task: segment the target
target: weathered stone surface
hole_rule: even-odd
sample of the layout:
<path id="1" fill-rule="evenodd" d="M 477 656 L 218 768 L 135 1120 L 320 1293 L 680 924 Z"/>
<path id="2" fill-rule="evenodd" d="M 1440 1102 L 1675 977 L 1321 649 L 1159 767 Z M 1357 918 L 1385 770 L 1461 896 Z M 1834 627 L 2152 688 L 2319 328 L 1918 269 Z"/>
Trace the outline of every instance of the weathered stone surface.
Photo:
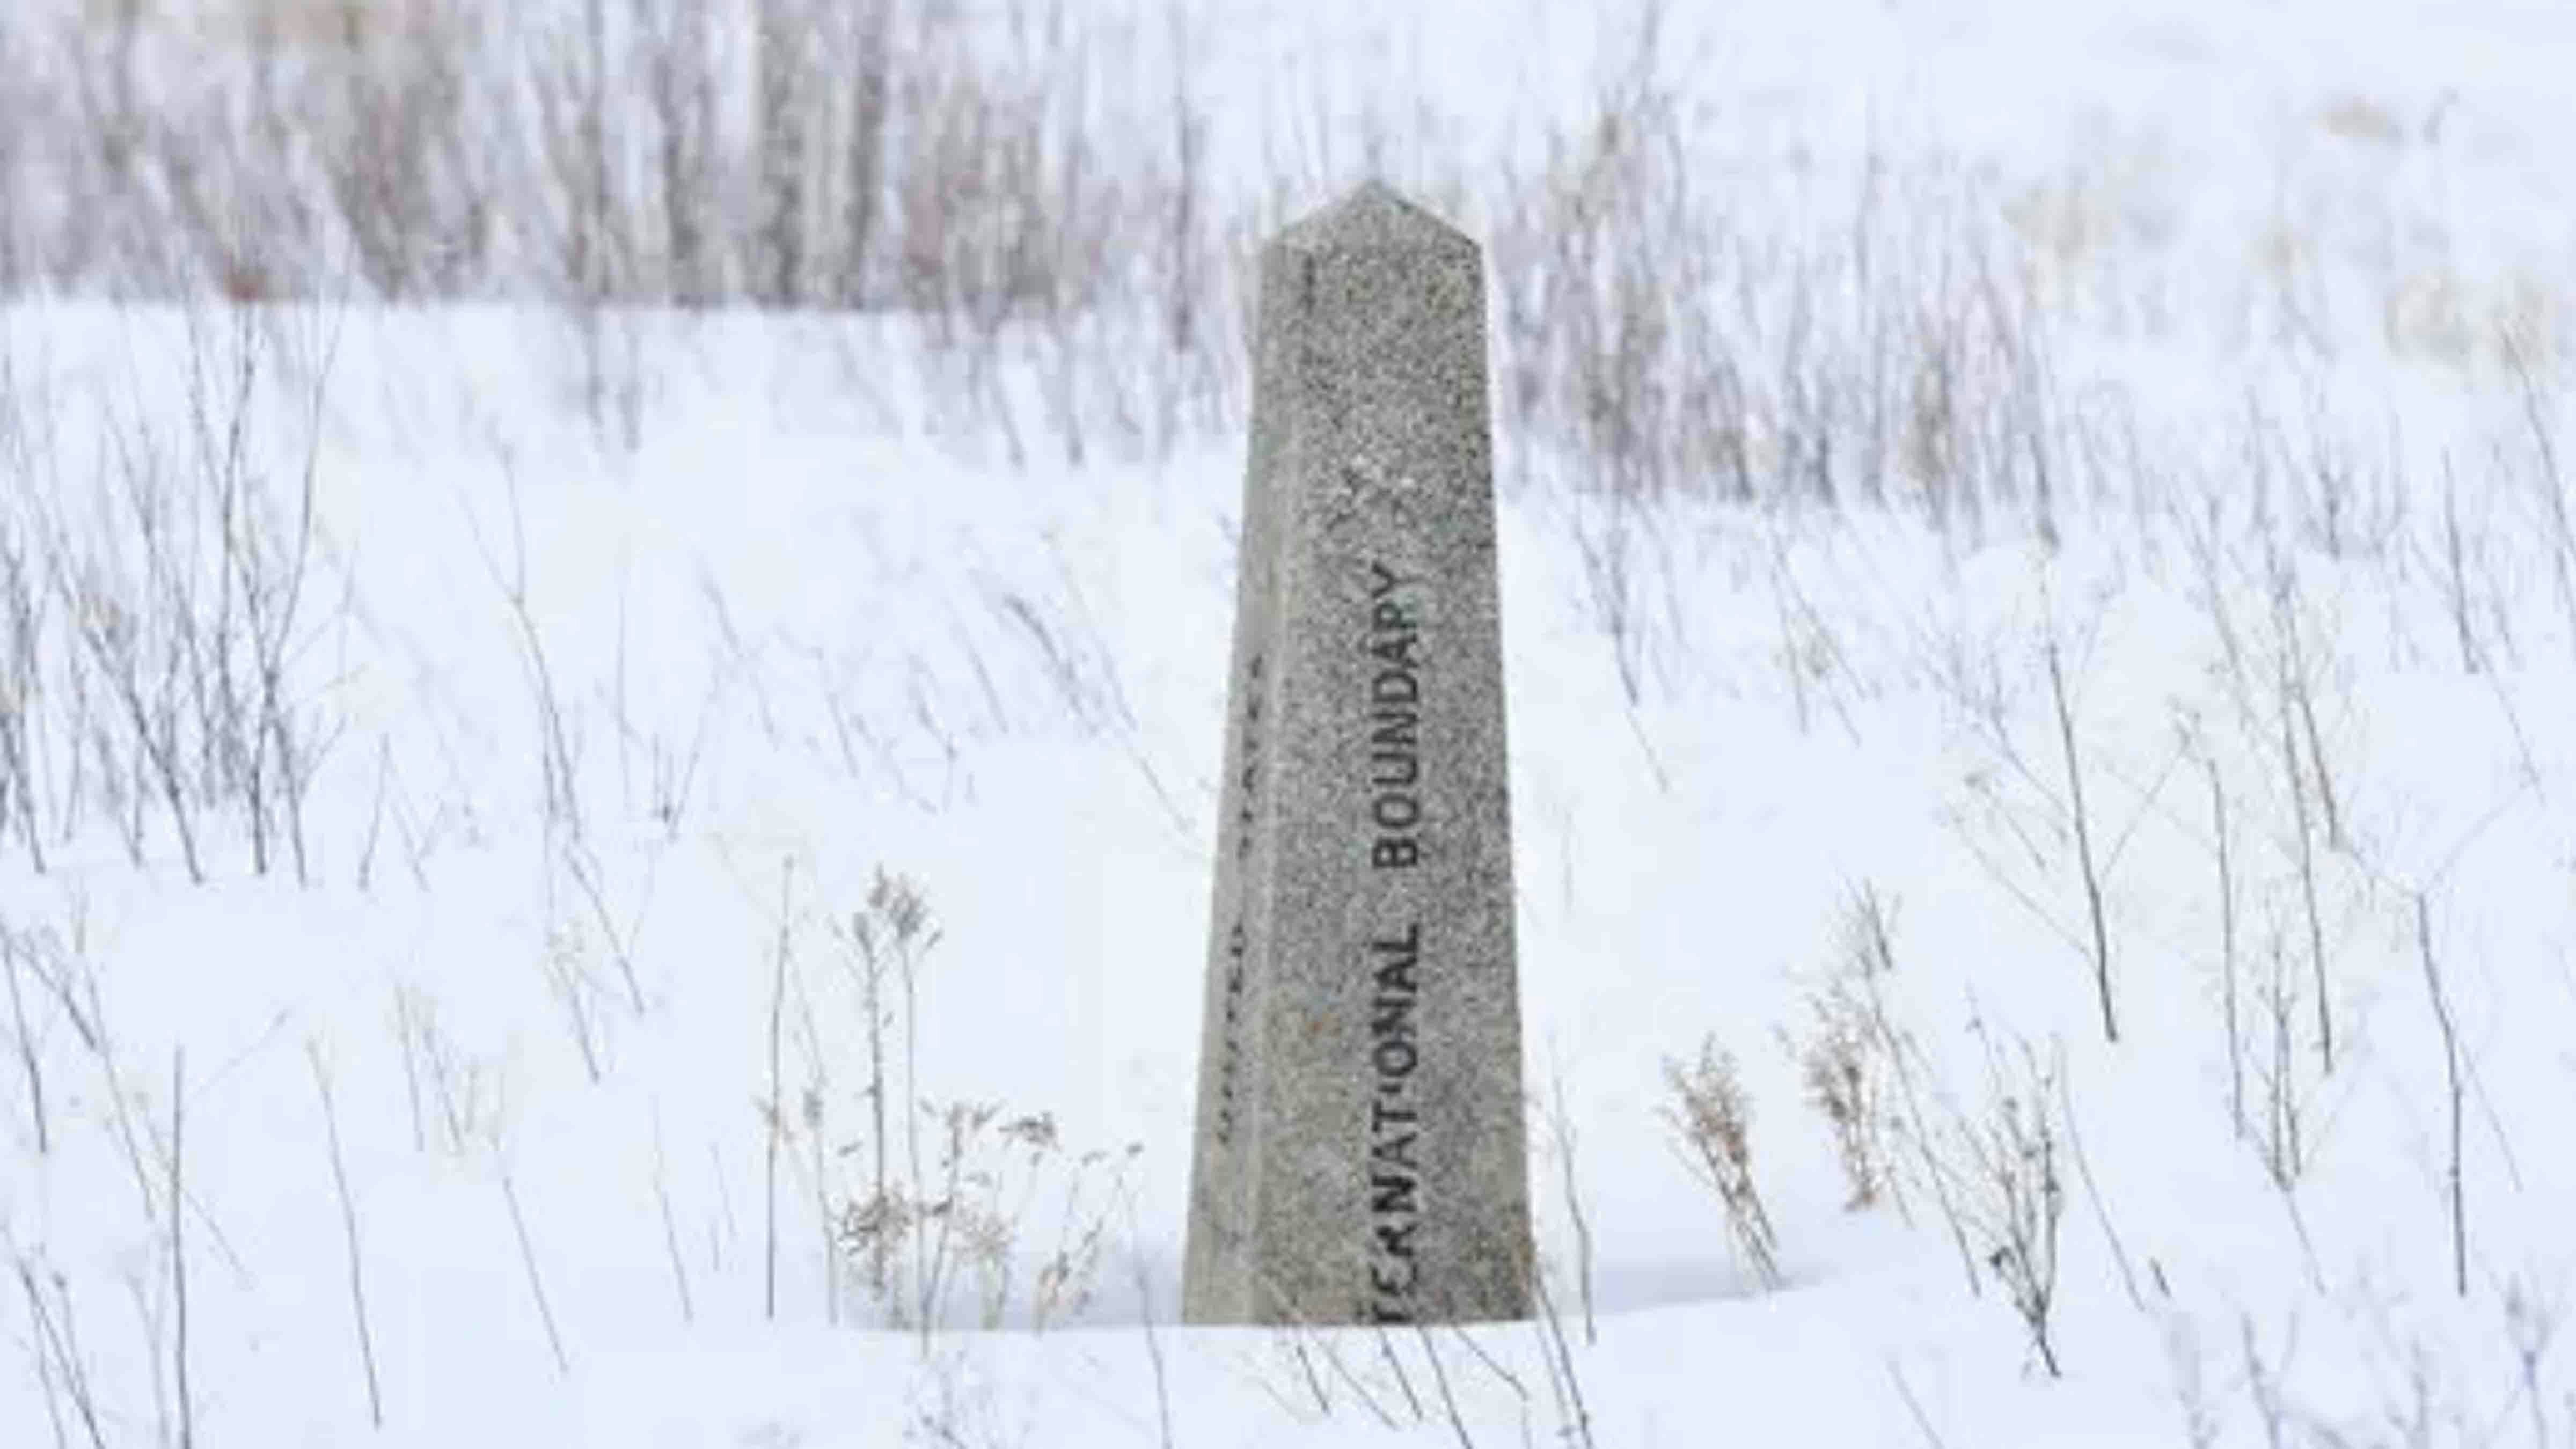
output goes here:
<path id="1" fill-rule="evenodd" d="M 1527 1316 L 1530 1250 L 1481 254 L 1471 240 L 1373 182 L 1278 235 L 1264 253 L 1185 1273 L 1184 1318 L 1195 1323 L 1467 1321 Z"/>

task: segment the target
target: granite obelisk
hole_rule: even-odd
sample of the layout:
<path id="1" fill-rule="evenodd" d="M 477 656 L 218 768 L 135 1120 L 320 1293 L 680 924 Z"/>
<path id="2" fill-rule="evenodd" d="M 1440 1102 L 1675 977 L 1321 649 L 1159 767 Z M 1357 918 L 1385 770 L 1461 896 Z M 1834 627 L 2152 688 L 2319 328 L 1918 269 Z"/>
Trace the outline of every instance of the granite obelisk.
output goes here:
<path id="1" fill-rule="evenodd" d="M 1184 1318 L 1191 1323 L 1360 1323 L 1474 1321 L 1528 1316 L 1531 1263 L 1482 258 L 1473 241 L 1374 181 L 1277 235 L 1262 254 L 1252 427 L 1246 476 L 1184 1279 Z"/>

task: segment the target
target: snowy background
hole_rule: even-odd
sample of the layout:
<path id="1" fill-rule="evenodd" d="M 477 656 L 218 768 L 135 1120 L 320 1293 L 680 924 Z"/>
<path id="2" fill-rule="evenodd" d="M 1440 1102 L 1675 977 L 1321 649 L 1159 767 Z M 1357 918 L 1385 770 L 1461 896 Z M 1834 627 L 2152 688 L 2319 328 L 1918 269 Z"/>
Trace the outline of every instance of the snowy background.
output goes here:
<path id="1" fill-rule="evenodd" d="M 877 0 L 855 3 L 42 3 L 0 28 L 0 1444 L 1292 1445 L 1348 1442 L 2576 1446 L 2576 1169 L 2566 1151 L 2576 1020 L 2576 15 L 2544 4 L 1538 6 Z M 1175 1326 L 1248 385 L 1241 328 L 1259 238 L 1372 174 L 1426 200 L 1489 248 L 1531 1174 L 1551 1317 L 1415 1335 Z M 1692 1167 L 1675 1067 L 1733 1061 L 1771 1263 Z"/>

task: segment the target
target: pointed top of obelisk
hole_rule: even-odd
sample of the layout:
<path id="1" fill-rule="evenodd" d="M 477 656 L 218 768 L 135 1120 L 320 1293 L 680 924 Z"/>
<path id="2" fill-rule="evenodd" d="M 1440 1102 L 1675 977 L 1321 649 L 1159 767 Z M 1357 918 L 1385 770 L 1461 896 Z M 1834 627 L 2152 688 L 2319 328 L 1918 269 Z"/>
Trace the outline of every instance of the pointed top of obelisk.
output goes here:
<path id="1" fill-rule="evenodd" d="M 1292 223 L 1276 236 L 1276 245 L 1300 252 L 1405 249 L 1474 249 L 1474 242 L 1450 224 L 1397 192 L 1382 180 L 1371 177 L 1334 202 Z"/>

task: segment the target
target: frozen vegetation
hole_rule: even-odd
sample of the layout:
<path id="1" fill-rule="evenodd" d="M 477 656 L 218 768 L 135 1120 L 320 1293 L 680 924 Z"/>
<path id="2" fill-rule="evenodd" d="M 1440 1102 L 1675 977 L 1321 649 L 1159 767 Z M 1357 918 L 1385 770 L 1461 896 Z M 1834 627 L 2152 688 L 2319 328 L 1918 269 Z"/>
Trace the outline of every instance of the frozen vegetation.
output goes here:
<path id="1" fill-rule="evenodd" d="M 0 1445 L 1264 1445 L 2575 1446 L 2576 753 L 2576 14 L 2543 4 L 1569 6 L 1078 0 L 29 0 L 0 21 Z M 1175 1326 L 1244 438 L 1251 249 L 1277 225 L 1374 174 L 1426 200 L 1488 248 L 1530 1140 L 1547 1317 L 1427 1333 Z"/>

